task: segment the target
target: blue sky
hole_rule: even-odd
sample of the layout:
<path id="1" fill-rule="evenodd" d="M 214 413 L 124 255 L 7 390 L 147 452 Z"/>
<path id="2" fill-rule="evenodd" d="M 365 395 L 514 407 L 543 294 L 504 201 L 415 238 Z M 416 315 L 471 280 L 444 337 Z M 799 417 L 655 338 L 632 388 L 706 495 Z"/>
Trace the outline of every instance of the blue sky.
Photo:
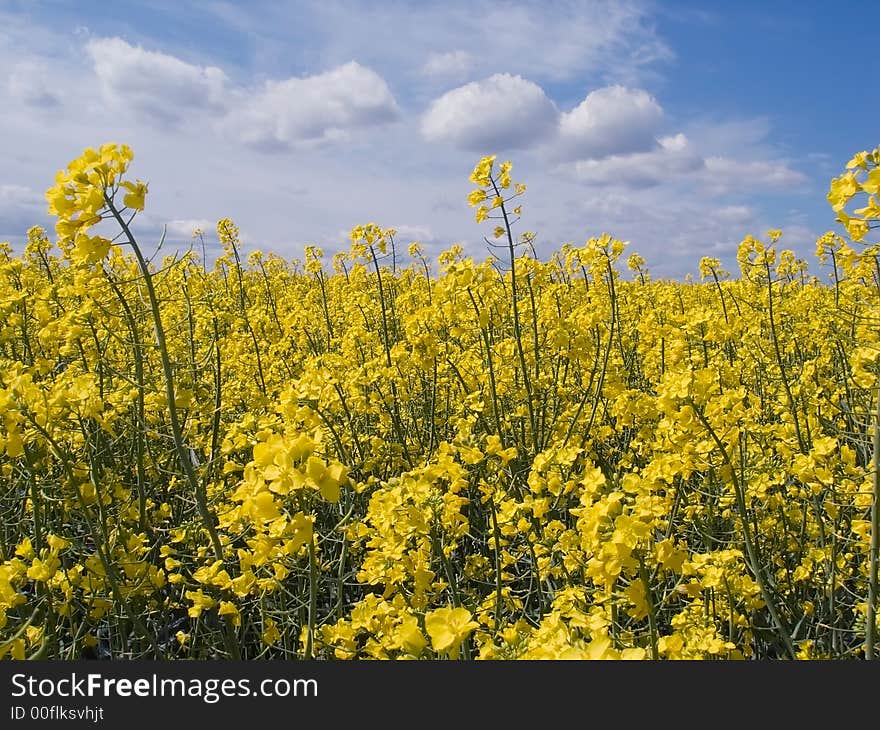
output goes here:
<path id="1" fill-rule="evenodd" d="M 875 90 L 880 64 L 869 33 L 880 18 L 876 3 L 571 1 L 475 3 L 361 2 L 90 2 L 0 2 L 0 238 L 19 246 L 30 224 L 50 225 L 43 196 L 56 171 L 84 148 L 108 141 L 128 142 L 136 152 L 131 175 L 150 182 L 147 210 L 138 220 L 138 234 L 148 249 L 167 225 L 170 246 L 185 245 L 194 226 L 211 229 L 219 218 L 229 216 L 240 226 L 246 245 L 298 258 L 306 244 L 320 245 L 328 254 L 347 246 L 346 231 L 369 220 L 398 229 L 401 246 L 419 239 L 433 255 L 458 242 L 477 258 L 485 257 L 487 225 L 478 226 L 466 201 L 470 169 L 483 153 L 513 161 L 513 179 L 527 183 L 521 228 L 537 232 L 539 254 L 606 232 L 628 241 L 656 277 L 694 273 L 701 255 L 717 256 L 735 271 L 735 247 L 744 236 L 782 228 L 782 243 L 812 262 L 816 236 L 836 226 L 824 193 L 853 152 L 880 145 L 880 97 Z"/>

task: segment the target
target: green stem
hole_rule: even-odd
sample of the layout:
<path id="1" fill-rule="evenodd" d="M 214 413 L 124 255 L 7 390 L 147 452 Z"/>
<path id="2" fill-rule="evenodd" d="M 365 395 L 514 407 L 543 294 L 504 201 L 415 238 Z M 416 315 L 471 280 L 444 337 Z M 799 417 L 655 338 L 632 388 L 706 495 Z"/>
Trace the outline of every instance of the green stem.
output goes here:
<path id="1" fill-rule="evenodd" d="M 878 554 L 880 550 L 880 388 L 878 388 L 877 403 L 874 411 L 873 424 L 873 465 L 871 519 L 871 537 L 869 557 L 869 579 L 867 605 L 866 627 L 865 658 L 871 660 L 876 659 L 876 640 L 877 636 L 876 615 L 878 592 Z"/>
<path id="2" fill-rule="evenodd" d="M 533 447 L 535 454 L 539 449 L 539 438 L 534 407 L 532 387 L 522 342 L 522 331 L 518 303 L 518 288 L 516 272 L 516 265 L 515 246 L 511 226 L 505 204 L 502 202 L 500 207 L 502 214 L 506 233 L 511 270 L 511 296 L 514 331 L 514 336 L 524 387 L 526 392 Z M 497 197 L 502 197 L 494 179 L 489 177 Z"/>
<path id="3" fill-rule="evenodd" d="M 648 575 L 644 561 L 644 557 L 639 555 L 639 576 L 643 584 L 648 608 L 648 617 L 651 636 L 651 644 L 652 660 L 659 660 L 658 641 L 658 633 L 656 617 L 656 608 L 654 603 Z"/>
<path id="4" fill-rule="evenodd" d="M 223 560 L 223 551 L 215 525 L 215 519 L 208 506 L 206 493 L 199 484 L 182 435 L 175 400 L 173 368 L 169 357 L 165 333 L 160 314 L 159 304 L 151 273 L 140 249 L 128 225 L 124 220 L 109 196 L 105 195 L 105 200 L 108 208 L 122 229 L 134 253 L 146 287 L 153 319 L 154 330 L 163 370 L 169 419 L 176 453 L 190 488 L 194 494 L 202 521 L 209 535 L 216 560 Z"/>
<path id="5" fill-rule="evenodd" d="M 316 557 L 315 552 L 315 540 L 313 536 L 309 543 L 309 596 L 308 619 L 306 642 L 304 657 L 306 659 L 313 659 L 313 639 L 316 620 L 317 600 L 317 585 L 318 581 Z"/>
<path id="6" fill-rule="evenodd" d="M 698 405 L 692 398 L 688 398 L 688 402 L 718 448 L 730 471 L 735 494 L 735 500 L 740 518 L 743 534 L 743 538 L 750 567 L 779 636 L 790 659 L 796 659 L 796 654 L 792 641 L 790 632 L 783 622 L 776 607 L 762 570 L 753 541 L 744 491 L 736 474 L 736 470 L 724 445 Z"/>
<path id="7" fill-rule="evenodd" d="M 500 538 L 501 538 L 494 501 L 494 495 L 491 495 L 489 500 L 492 522 L 494 549 L 494 564 L 496 595 L 495 618 L 495 634 L 497 635 L 500 630 L 501 624 L 501 618 L 503 603 L 500 557 Z"/>

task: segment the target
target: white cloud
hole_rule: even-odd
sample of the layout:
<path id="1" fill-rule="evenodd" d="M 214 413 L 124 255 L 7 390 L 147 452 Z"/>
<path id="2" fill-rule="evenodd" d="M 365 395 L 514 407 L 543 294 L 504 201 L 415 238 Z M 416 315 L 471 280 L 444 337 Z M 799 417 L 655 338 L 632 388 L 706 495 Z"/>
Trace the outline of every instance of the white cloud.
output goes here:
<path id="1" fill-rule="evenodd" d="M 504 73 L 495 75 L 478 82 L 472 82 L 448 92 L 432 102 L 420 121 L 422 134 L 428 141 L 447 142 L 466 150 L 487 153 L 498 150 L 527 148 L 545 139 L 554 133 L 558 115 L 556 107 L 539 86 L 519 76 Z"/>
<path id="2" fill-rule="evenodd" d="M 802 173 L 793 169 L 783 160 L 745 160 L 716 156 L 706 157 L 703 182 L 707 191 L 713 194 L 719 195 L 738 190 L 773 189 L 789 189 L 805 183 L 808 178 Z"/>
<path id="3" fill-rule="evenodd" d="M 742 224 L 752 221 L 755 217 L 755 212 L 751 207 L 744 205 L 728 205 L 713 210 L 713 215 L 722 221 L 727 223 Z"/>
<path id="4" fill-rule="evenodd" d="M 15 184 L 0 184 L 0 241 L 21 239 L 29 228 L 34 225 L 46 225 L 47 219 L 46 212 L 47 204 L 43 195 L 26 186 Z"/>
<path id="5" fill-rule="evenodd" d="M 60 105 L 61 101 L 59 95 L 52 87 L 49 80 L 49 71 L 45 63 L 30 60 L 16 63 L 11 69 L 8 80 L 9 92 L 17 99 L 29 106 L 51 109 Z"/>
<path id="6" fill-rule="evenodd" d="M 676 80 L 653 75 L 664 71 L 664 43 L 654 33 L 652 0 L 553 0 L 540 4 L 512 0 L 500 6 L 456 1 L 414 4 L 403 14 L 400 3 L 373 4 L 368 8 L 343 0 L 281 4 L 255 0 L 220 29 L 248 40 L 231 54 L 193 33 L 189 46 L 174 45 L 180 34 L 150 37 L 148 27 L 132 25 L 113 64 L 84 50 L 91 35 L 74 33 L 58 13 L 18 14 L 18 29 L 0 9 L 0 129 L 1 183 L 19 183 L 0 190 L 0 238 L 22 248 L 27 227 L 47 220 L 43 195 L 57 169 L 87 146 L 113 141 L 130 143 L 137 154 L 130 175 L 150 182 L 146 213 L 133 221 L 143 246 L 156 245 L 166 221 L 171 222 L 164 252 L 189 246 L 192 229 L 228 215 L 248 234 L 241 255 L 253 247 L 301 258 L 304 243 L 317 243 L 330 255 L 348 246 L 347 229 L 370 220 L 398 228 L 399 255 L 413 239 L 422 241 L 429 255 L 462 241 L 468 254 L 482 259 L 488 250 L 480 236 L 492 229 L 475 223 L 465 199 L 475 151 L 494 153 L 496 130 L 518 142 L 521 151 L 510 153 L 516 180 L 528 183 L 521 228 L 538 231 L 542 257 L 567 240 L 581 241 L 604 230 L 632 243 L 656 274 L 681 275 L 709 251 L 735 264 L 736 245 L 748 232 L 760 236 L 769 228 L 783 228 L 788 245 L 809 238 L 801 233 L 792 238 L 791 216 L 779 209 L 796 206 L 812 212 L 801 226 L 833 227 L 821 185 L 799 184 L 771 196 L 761 192 L 812 168 L 801 150 L 795 158 L 779 130 L 788 124 L 787 109 L 762 109 L 744 97 L 742 114 L 774 116 L 726 121 L 700 98 L 673 105 L 660 90 Z M 654 91 L 667 114 L 635 135 L 634 152 L 615 151 L 576 167 L 572 158 L 551 155 L 562 136 L 557 100 L 572 119 L 586 92 L 615 84 Z M 320 88 L 303 101 L 301 82 L 323 78 L 352 60 L 381 81 L 374 87 L 397 96 L 399 124 L 378 123 L 342 93 L 326 95 Z M 468 110 L 483 121 L 469 129 L 464 116 L 434 127 L 438 145 L 424 141 L 430 101 L 455 86 L 502 71 L 533 94 L 478 95 Z M 211 2 L 194 11 L 183 3 L 168 6 L 170 20 L 186 33 L 222 4 Z M 125 27 L 125 13 L 110 26 L 86 9 L 77 20 L 106 35 Z M 62 106 L 35 113 L 44 78 Z M 588 125 L 587 140 L 571 139 L 594 153 L 609 141 Z M 296 149 L 296 155 L 262 154 L 254 148 Z M 365 145 L 356 130 L 373 123 Z M 350 135 L 350 144 L 319 144 Z M 205 242 L 210 254 L 217 239 L 208 235 Z M 613 140 L 620 130 L 614 125 L 605 131 Z M 540 135 L 529 121 L 535 109 Z M 650 103 L 642 111 L 651 120 Z"/>
<path id="7" fill-rule="evenodd" d="M 430 226 L 424 224 L 418 225 L 401 224 L 392 226 L 397 232 L 395 238 L 398 242 L 411 243 L 415 241 L 422 242 L 431 241 L 435 238 Z"/>
<path id="8" fill-rule="evenodd" d="M 595 186 L 620 186 L 628 188 L 641 188 L 654 186 L 677 179 L 701 169 L 705 163 L 702 158 L 689 142 L 684 134 L 680 133 L 674 136 L 661 138 L 654 150 L 621 155 L 614 155 L 598 159 L 579 160 L 571 165 L 576 178 L 584 183 Z"/>
<path id="9" fill-rule="evenodd" d="M 176 219 L 168 221 L 166 225 L 169 234 L 181 238 L 191 238 L 196 228 L 208 234 L 212 234 L 216 226 L 216 222 L 206 219 Z"/>
<path id="10" fill-rule="evenodd" d="M 591 186 L 609 186 L 627 189 L 641 189 L 657 186 L 686 186 L 691 194 L 704 198 L 722 198 L 729 195 L 750 195 L 763 190 L 795 190 L 807 183 L 808 178 L 777 153 L 767 141 L 769 126 L 765 119 L 730 120 L 714 124 L 701 122 L 687 132 L 658 138 L 648 150 L 563 162 L 560 167 L 581 182 Z M 607 124 L 608 146 L 616 139 L 635 139 L 638 123 L 628 127 L 623 119 L 618 126 Z M 568 140 L 560 139 L 551 148 L 551 154 L 565 161 L 566 155 L 574 155 Z M 738 140 L 739 146 L 734 145 L 725 137 L 727 132 Z M 647 124 L 641 129 L 645 134 L 643 142 L 647 142 Z"/>
<path id="11" fill-rule="evenodd" d="M 92 39 L 85 44 L 85 49 L 91 60 L 105 98 L 113 106 L 132 109 L 156 121 L 167 123 L 177 123 L 189 112 L 222 108 L 226 100 L 228 78 L 221 69 L 213 66 L 199 66 L 187 63 L 174 56 L 133 46 L 119 37 Z"/>
<path id="12" fill-rule="evenodd" d="M 702 149 L 712 150 L 715 155 L 729 157 L 741 155 L 744 151 L 765 156 L 772 153 L 772 148 L 766 144 L 772 129 L 769 119 L 763 116 L 748 118 L 719 119 L 715 118 L 699 118 L 688 125 L 688 133 L 692 140 Z"/>
<path id="13" fill-rule="evenodd" d="M 526 0 L 512 0 L 501 3 L 475 3 L 471 0 L 448 0 L 432 3 L 355 3 L 348 0 L 323 0 L 319 3 L 286 3 L 252 0 L 246 10 L 221 2 L 206 3 L 204 8 L 233 30 L 253 37 L 259 53 L 271 58 L 288 59 L 292 56 L 304 64 L 317 57 L 334 64 L 353 57 L 368 65 L 407 72 L 421 70 L 423 61 L 413 62 L 414 55 L 445 54 L 460 49 L 468 49 L 486 75 L 503 70 L 537 80 L 562 81 L 586 78 L 598 79 L 598 83 L 632 83 L 646 75 L 655 75 L 652 66 L 675 55 L 655 30 L 653 2 L 641 0 L 553 0 L 539 3 Z M 296 44 L 287 43 L 278 29 L 296 27 L 299 36 Z"/>
<path id="14" fill-rule="evenodd" d="M 658 130 L 663 121 L 663 110 L 656 100 L 645 91 L 616 85 L 593 90 L 574 110 L 561 114 L 559 128 L 559 152 L 570 159 L 596 159 L 612 155 L 647 151 L 655 147 Z"/>
<path id="15" fill-rule="evenodd" d="M 814 258 L 816 242 L 820 232 L 809 226 L 800 223 L 782 220 L 781 224 L 777 221 L 774 225 L 780 226 L 783 233 L 777 244 L 778 250 L 791 249 L 800 257 L 807 260 L 810 266 L 810 270 L 815 274 L 820 274 L 821 266 Z M 755 233 L 763 238 L 766 233 L 762 230 Z"/>
<path id="16" fill-rule="evenodd" d="M 0 204 L 4 205 L 29 206 L 33 206 L 45 203 L 45 199 L 40 195 L 29 187 L 15 184 L 2 184 L 0 187 Z"/>
<path id="17" fill-rule="evenodd" d="M 658 186 L 643 191 L 638 196 L 619 188 L 598 188 L 580 201 L 575 210 L 579 218 L 592 222 L 585 236 L 592 236 L 604 231 L 630 243 L 626 253 L 638 252 L 645 257 L 648 269 L 656 276 L 680 276 L 688 271 L 695 272 L 700 256 L 718 256 L 727 268 L 736 267 L 735 257 L 737 246 L 749 231 L 760 232 L 765 229 L 757 213 L 745 206 L 709 206 L 691 196 L 682 196 L 672 188 Z"/>
<path id="18" fill-rule="evenodd" d="M 428 76 L 447 78 L 460 78 L 466 75 L 471 69 L 474 63 L 474 58 L 469 52 L 461 50 L 440 53 L 436 52 L 430 53 L 426 62 L 422 68 L 422 73 Z"/>
<path id="19" fill-rule="evenodd" d="M 351 129 L 385 123 L 398 118 L 399 110 L 388 85 L 377 73 L 353 61 L 317 75 L 267 81 L 259 90 L 233 86 L 221 68 L 190 64 L 175 56 L 134 46 L 119 38 L 101 38 L 88 41 L 85 46 L 105 99 L 115 109 L 128 109 L 150 121 L 177 124 L 190 114 L 213 114 L 212 125 L 232 132 L 233 136 L 250 145 L 272 149 L 344 139 Z"/>
<path id="20" fill-rule="evenodd" d="M 321 74 L 306 77 L 267 82 L 261 91 L 244 94 L 226 124 L 247 144 L 266 148 L 310 145 L 345 138 L 350 130 L 389 123 L 400 117 L 396 101 L 384 79 L 372 70 L 353 61 Z"/>

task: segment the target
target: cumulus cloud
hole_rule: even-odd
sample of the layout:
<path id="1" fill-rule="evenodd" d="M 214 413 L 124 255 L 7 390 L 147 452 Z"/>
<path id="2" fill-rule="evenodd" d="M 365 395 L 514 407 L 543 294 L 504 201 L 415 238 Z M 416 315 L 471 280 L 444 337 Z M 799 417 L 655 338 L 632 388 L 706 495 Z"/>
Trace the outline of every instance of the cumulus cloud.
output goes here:
<path id="1" fill-rule="evenodd" d="M 570 159 L 596 159 L 613 155 L 648 151 L 656 146 L 658 130 L 663 121 L 663 110 L 656 100 L 643 90 L 616 85 L 594 90 L 574 109 L 561 115 L 559 123 L 559 153 Z"/>
<path id="2" fill-rule="evenodd" d="M 706 158 L 703 180 L 708 192 L 719 195 L 740 189 L 787 189 L 806 183 L 808 178 L 802 173 L 793 169 L 783 160 L 740 160 L 727 157 L 711 156 Z"/>
<path id="3" fill-rule="evenodd" d="M 18 206 L 23 205 L 34 206 L 44 204 L 45 200 L 41 195 L 30 188 L 29 187 L 15 184 L 0 184 L 0 205 L 14 205 Z"/>
<path id="4" fill-rule="evenodd" d="M 718 208 L 713 211 L 713 216 L 726 223 L 743 224 L 748 223 L 754 220 L 756 216 L 754 211 L 751 207 L 744 205 L 729 205 Z"/>
<path id="5" fill-rule="evenodd" d="M 719 256 L 726 268 L 736 267 L 735 255 L 738 244 L 749 230 L 759 232 L 767 229 L 758 212 L 744 205 L 707 207 L 704 201 L 676 193 L 673 188 L 656 186 L 634 197 L 632 193 L 620 188 L 598 188 L 578 201 L 574 211 L 580 220 L 592 221 L 587 235 L 597 235 L 602 230 L 631 243 L 626 253 L 636 251 L 644 256 L 649 270 L 656 276 L 681 275 L 688 271 L 694 272 L 699 258 L 704 255 Z"/>
<path id="6" fill-rule="evenodd" d="M 613 155 L 600 159 L 577 160 L 572 166 L 576 178 L 586 184 L 598 186 L 619 186 L 635 188 L 652 187 L 702 169 L 705 161 L 694 148 L 684 134 L 680 133 L 674 136 L 661 138 L 654 149 L 646 152 L 637 152 L 629 154 Z"/>
<path id="7" fill-rule="evenodd" d="M 428 141 L 447 142 L 469 151 L 488 152 L 493 150 L 527 148 L 547 138 L 554 133 L 558 115 L 557 108 L 538 85 L 517 75 L 503 73 L 453 89 L 432 102 L 420 121 L 422 134 Z"/>
<path id="8" fill-rule="evenodd" d="M 190 64 L 175 56 L 134 46 L 119 38 L 101 38 L 88 41 L 85 46 L 106 101 L 115 108 L 125 108 L 146 119 L 172 125 L 179 123 L 188 115 L 199 112 L 210 112 L 219 126 L 249 145 L 267 149 L 285 148 L 346 138 L 349 130 L 385 123 L 398 118 L 399 110 L 388 85 L 377 73 L 353 61 L 317 75 L 268 81 L 258 89 L 233 86 L 221 68 Z"/>
<path id="9" fill-rule="evenodd" d="M 15 184 L 0 184 L 0 241 L 20 239 L 29 228 L 34 225 L 46 225 L 47 221 L 46 209 L 47 205 L 44 196 L 29 187 Z"/>
<path id="10" fill-rule="evenodd" d="M 445 78 L 460 78 L 466 75 L 472 68 L 474 61 L 472 54 L 462 50 L 457 50 L 442 53 L 436 52 L 431 52 L 421 70 L 424 75 Z"/>
<path id="11" fill-rule="evenodd" d="M 424 242 L 434 240 L 434 235 L 430 226 L 422 224 L 411 225 L 406 224 L 391 226 L 397 231 L 395 239 L 399 242 L 406 242 L 410 243 L 414 241 Z"/>
<path id="12" fill-rule="evenodd" d="M 61 102 L 60 96 L 52 87 L 49 80 L 49 71 L 45 64 L 33 61 L 18 62 L 12 67 L 8 79 L 9 92 L 17 99 L 28 106 L 51 109 L 59 106 Z"/>
<path id="13" fill-rule="evenodd" d="M 170 235 L 182 238 L 187 238 L 192 236 L 197 229 L 210 234 L 215 230 L 216 222 L 206 219 L 176 219 L 166 222 L 167 230 Z"/>
<path id="14" fill-rule="evenodd" d="M 317 144 L 337 139 L 345 139 L 351 129 L 374 126 L 392 122 L 400 116 L 396 101 L 384 79 L 372 70 L 353 61 L 327 72 L 307 77 L 265 82 L 265 86 L 257 92 L 245 94 L 228 119 L 228 126 L 246 143 L 257 147 L 270 148 Z"/>
<path id="15" fill-rule="evenodd" d="M 518 178 L 529 184 L 523 224 L 539 232 L 548 252 L 560 241 L 607 231 L 627 240 L 661 270 L 674 275 L 695 264 L 699 253 L 714 251 L 732 258 L 743 235 L 781 226 L 791 242 L 785 216 L 766 217 L 771 206 L 808 204 L 760 192 L 782 184 L 784 193 L 802 191 L 799 159 L 783 160 L 783 148 L 771 137 L 769 119 L 725 120 L 707 106 L 676 128 L 669 122 L 682 112 L 641 90 L 663 88 L 651 70 L 664 55 L 663 42 L 656 38 L 649 3 L 565 0 L 538 5 L 521 1 L 477 7 L 461 0 L 440 4 L 422 3 L 403 16 L 395 4 L 366 9 L 338 0 L 293 5 L 258 0 L 259 12 L 239 12 L 230 30 L 255 40 L 248 57 L 192 55 L 213 52 L 196 38 L 186 51 L 168 37 L 119 40 L 72 33 L 68 24 L 49 35 L 48 24 L 28 24 L 9 46 L 10 26 L 2 14 L 0 99 L 3 103 L 4 182 L 23 184 L 0 189 L 0 238 L 21 245 L 27 226 L 47 220 L 43 193 L 57 167 L 85 145 L 121 137 L 138 152 L 135 174 L 151 182 L 147 214 L 134 219 L 150 242 L 168 220 L 169 248 L 188 245 L 193 227 L 213 232 L 214 224 L 197 216 L 231 215 L 262 247 L 301 257 L 301 242 L 317 242 L 329 253 L 347 247 L 347 232 L 337 237 L 333 231 L 373 219 L 398 228 L 398 253 L 418 239 L 430 254 L 460 240 L 474 256 L 487 252 L 464 199 L 473 151 L 488 154 L 507 139 L 526 152 L 511 152 Z M 333 74 L 350 60 L 373 81 L 381 101 L 374 111 Z M 403 116 L 390 135 L 372 134 L 370 146 L 321 144 Z M 591 83 L 559 113 L 552 101 L 556 89 L 567 95 L 579 78 Z M 255 150 L 297 149 L 317 146 L 299 153 L 294 167 L 286 155 L 255 154 Z M 407 43 L 376 44 L 377 37 L 397 29 Z M 339 206 L 339 180 L 359 193 Z M 35 113 L 35 106 L 50 110 L 53 100 L 44 91 L 59 98 L 64 113 Z M 181 168 L 199 169 L 198 185 L 180 177 Z M 243 186 L 240 170 L 259 170 L 258 177 Z M 294 200 L 294 187 L 308 186 L 308 195 Z M 553 154 L 565 141 L 569 157 Z M 233 7 L 227 3 L 213 3 L 210 11 Z M 428 108 L 429 100 L 459 85 Z M 759 114 L 761 109 L 744 106 L 743 114 Z M 501 68 L 509 73 L 484 79 Z"/>
<path id="16" fill-rule="evenodd" d="M 130 108 L 156 121 L 167 123 L 175 123 L 194 110 L 220 109 L 226 101 L 228 79 L 222 70 L 213 66 L 201 66 L 190 64 L 174 56 L 133 46 L 118 37 L 92 39 L 86 43 L 85 49 L 92 62 L 106 100 L 113 105 Z"/>
<path id="17" fill-rule="evenodd" d="M 688 184 L 693 192 L 703 197 L 715 197 L 773 189 L 793 189 L 807 182 L 807 177 L 774 154 L 773 148 L 766 142 L 770 129 L 767 119 L 727 120 L 713 123 L 699 122 L 688 129 L 688 133 L 660 136 L 664 121 L 663 108 L 644 90 L 613 86 L 594 90 L 573 110 L 560 114 L 559 134 L 548 147 L 549 157 L 560 163 L 560 169 L 587 185 L 639 189 L 677 183 Z"/>
<path id="18" fill-rule="evenodd" d="M 604 82 L 630 82 L 651 73 L 653 64 L 673 58 L 674 54 L 657 32 L 652 3 L 641 0 L 552 0 L 548 2 L 509 0 L 499 3 L 476 3 L 472 1 L 356 3 L 345 0 L 323 0 L 319 3 L 285 3 L 251 0 L 246 11 L 239 9 L 231 13 L 232 3 L 206 3 L 204 11 L 220 16 L 240 33 L 243 27 L 279 55 L 299 54 L 304 59 L 319 53 L 326 58 L 357 58 L 371 64 L 387 62 L 402 70 L 409 70 L 414 53 L 445 55 L 458 49 L 468 49 L 476 59 L 475 66 L 494 71 L 502 69 L 534 80 L 567 81 L 588 77 Z M 301 28 L 301 42 L 292 50 L 278 38 L 277 29 L 291 26 Z M 405 42 L 377 43 L 376 38 L 405 38 Z"/>

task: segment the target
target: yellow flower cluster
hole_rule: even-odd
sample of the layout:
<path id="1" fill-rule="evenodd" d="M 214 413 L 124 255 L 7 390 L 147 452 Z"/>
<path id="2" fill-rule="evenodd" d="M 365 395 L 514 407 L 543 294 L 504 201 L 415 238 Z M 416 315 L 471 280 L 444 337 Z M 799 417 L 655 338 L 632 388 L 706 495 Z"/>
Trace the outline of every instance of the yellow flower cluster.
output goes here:
<path id="1" fill-rule="evenodd" d="M 104 219 L 118 191 L 124 189 L 123 206 L 138 212 L 144 209 L 147 185 L 141 182 L 122 181 L 121 179 L 133 157 L 132 150 L 127 145 L 105 144 L 98 150 L 88 149 L 78 158 L 70 162 L 67 168 L 56 175 L 56 184 L 46 192 L 50 215 L 56 215 L 58 220 L 55 227 L 62 246 L 72 241 L 72 259 L 91 264 L 103 260 L 109 252 L 111 241 L 105 237 L 88 235 L 87 230 Z"/>
<path id="2" fill-rule="evenodd" d="M 859 153 L 828 194 L 847 235 L 823 234 L 815 250 L 830 279 L 820 280 L 790 251 L 778 248 L 780 230 L 742 240 L 737 276 L 709 256 L 699 260 L 700 282 L 653 280 L 646 260 L 610 234 L 563 246 L 543 262 L 525 250 L 535 234 L 512 234 L 522 210 L 509 204 L 525 190 L 493 156 L 480 159 L 471 177 L 477 221 L 496 217 L 510 257 L 506 267 L 468 257 L 459 245 L 440 254 L 437 272 L 413 241 L 409 263 L 395 251 L 395 231 L 370 223 L 351 230 L 351 247 L 326 264 L 322 250 L 309 246 L 301 262 L 255 251 L 242 261 L 239 229 L 227 218 L 216 225 L 224 252 L 211 267 L 192 250 L 148 267 L 128 224 L 144 206 L 147 186 L 124 179 L 133 154 L 125 145 L 105 145 L 71 162 L 46 195 L 56 217 L 57 249 L 37 227 L 20 256 L 3 246 L 0 273 L 0 656 L 11 658 L 140 657 L 172 658 L 637 659 L 848 658 L 877 652 L 877 397 L 880 360 L 878 249 L 867 240 L 876 215 L 880 153 Z M 131 254 L 90 230 L 115 224 Z M 847 215 L 845 206 L 864 193 L 868 204 Z"/>
<path id="3" fill-rule="evenodd" d="M 880 221 L 880 146 L 871 152 L 863 151 L 855 155 L 847 164 L 847 172 L 832 180 L 827 198 L 833 209 L 838 214 L 837 221 L 843 224 L 853 241 L 862 241 L 872 228 L 879 224 L 872 225 L 872 221 Z M 861 194 L 866 196 L 865 205 L 854 210 L 852 215 L 848 214 L 845 209 L 852 199 Z"/>

